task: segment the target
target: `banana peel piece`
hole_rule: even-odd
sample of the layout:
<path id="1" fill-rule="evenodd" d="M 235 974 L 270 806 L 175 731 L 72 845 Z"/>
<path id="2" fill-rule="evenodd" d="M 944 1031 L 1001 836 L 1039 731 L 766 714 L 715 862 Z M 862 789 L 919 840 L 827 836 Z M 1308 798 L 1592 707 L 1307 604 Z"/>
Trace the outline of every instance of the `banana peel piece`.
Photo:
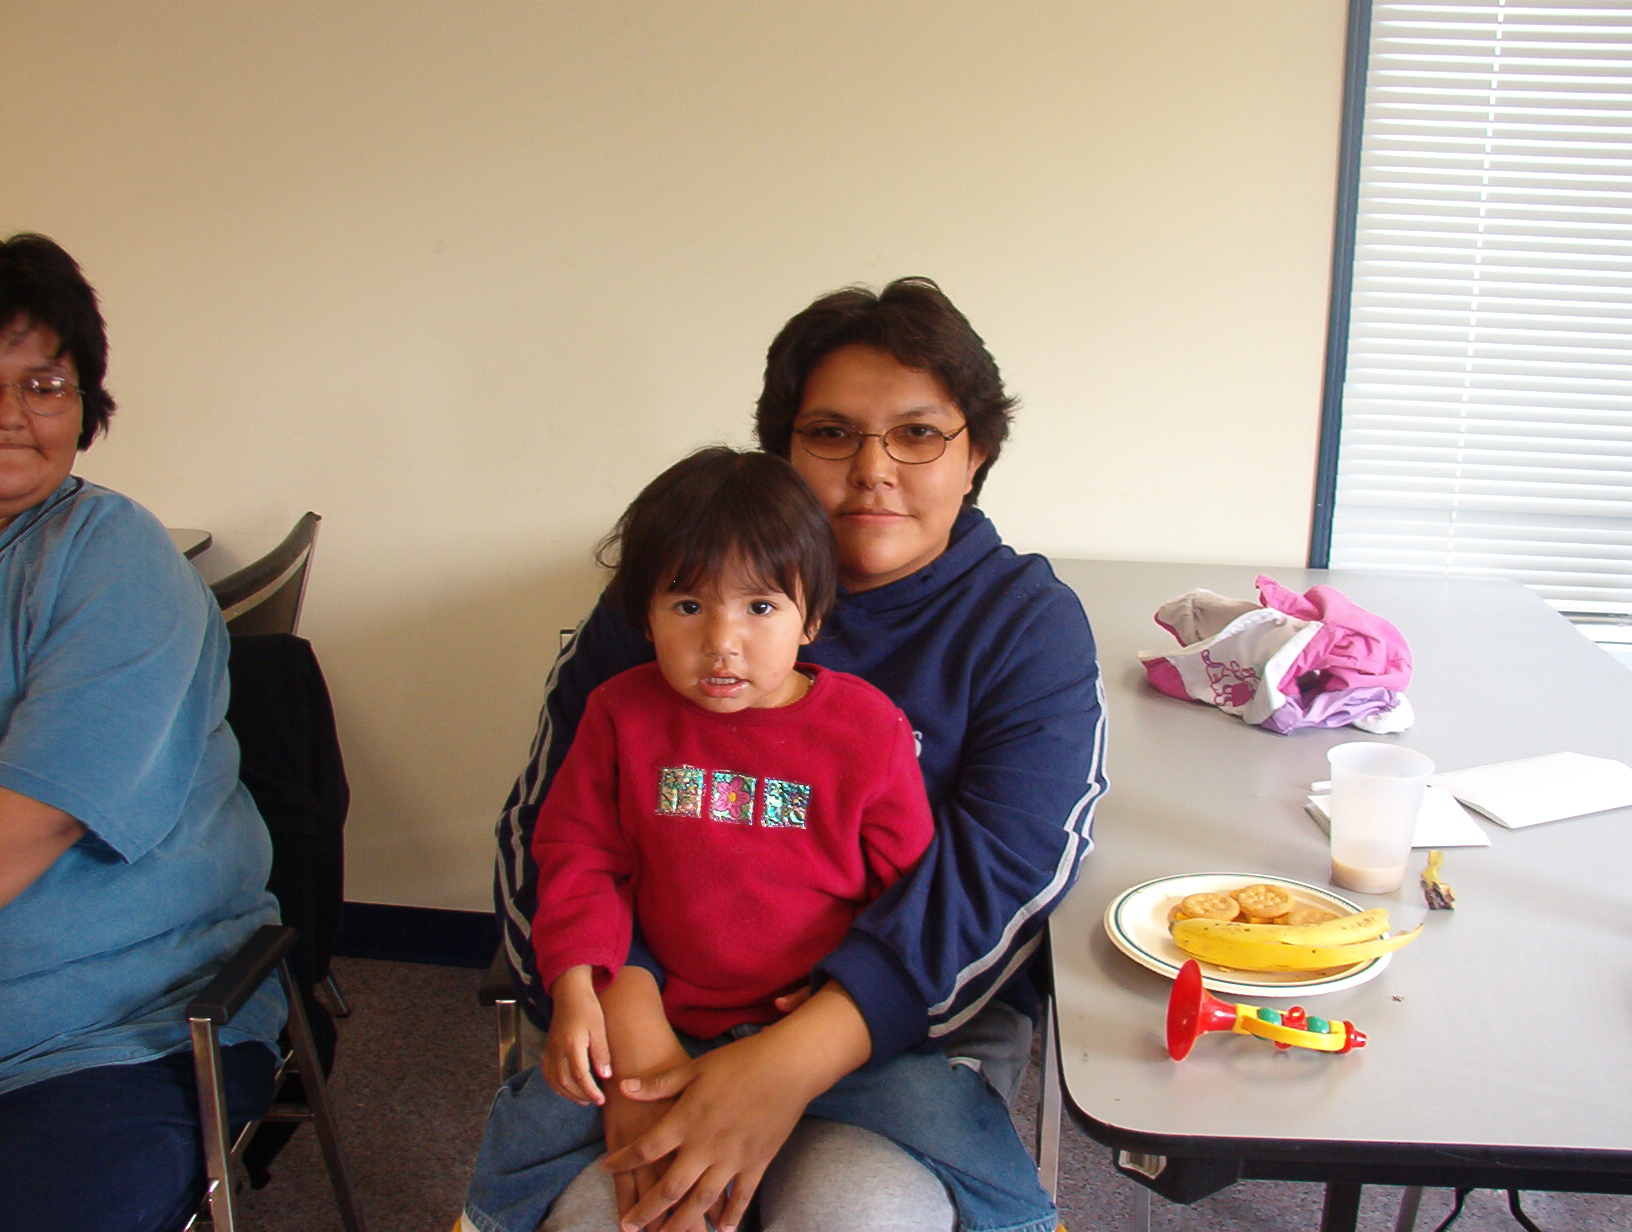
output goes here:
<path id="1" fill-rule="evenodd" d="M 1442 880 L 1439 875 L 1444 852 L 1436 849 L 1430 852 L 1428 861 L 1421 875 L 1420 882 L 1428 906 L 1431 910 L 1454 909 L 1455 903 L 1455 895 L 1450 885 Z"/>
<path id="2" fill-rule="evenodd" d="M 1346 967 L 1368 961 L 1407 945 L 1421 933 L 1421 924 L 1409 931 L 1346 944 L 1324 945 L 1287 943 L 1283 941 L 1244 940 L 1231 934 L 1218 935 L 1217 927 L 1230 927 L 1218 921 L 1192 919 L 1175 922 L 1171 930 L 1175 943 L 1190 956 L 1219 966 L 1248 971 L 1279 972 L 1315 971 Z"/>

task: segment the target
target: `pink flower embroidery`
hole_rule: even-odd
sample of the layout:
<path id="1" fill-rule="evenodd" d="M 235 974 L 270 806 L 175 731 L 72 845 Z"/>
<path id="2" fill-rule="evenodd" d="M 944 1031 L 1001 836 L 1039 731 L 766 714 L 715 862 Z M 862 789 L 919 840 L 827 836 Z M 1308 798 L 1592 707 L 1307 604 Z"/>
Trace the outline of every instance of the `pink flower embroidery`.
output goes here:
<path id="1" fill-rule="evenodd" d="M 752 824 L 757 780 L 751 776 L 715 771 L 710 774 L 709 815 L 711 820 Z"/>

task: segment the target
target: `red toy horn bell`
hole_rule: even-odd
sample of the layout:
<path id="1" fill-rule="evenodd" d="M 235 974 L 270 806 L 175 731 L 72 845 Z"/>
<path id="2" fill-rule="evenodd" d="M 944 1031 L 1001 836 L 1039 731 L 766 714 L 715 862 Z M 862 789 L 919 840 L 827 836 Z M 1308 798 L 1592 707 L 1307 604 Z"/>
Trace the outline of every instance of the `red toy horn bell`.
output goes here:
<path id="1" fill-rule="evenodd" d="M 1203 986 L 1201 971 L 1195 960 L 1188 960 L 1182 966 L 1171 990 L 1167 1014 L 1167 1047 L 1171 1058 L 1176 1061 L 1184 1059 L 1202 1034 L 1213 1031 L 1231 1031 L 1237 1019 L 1237 1009 L 1209 994 Z"/>

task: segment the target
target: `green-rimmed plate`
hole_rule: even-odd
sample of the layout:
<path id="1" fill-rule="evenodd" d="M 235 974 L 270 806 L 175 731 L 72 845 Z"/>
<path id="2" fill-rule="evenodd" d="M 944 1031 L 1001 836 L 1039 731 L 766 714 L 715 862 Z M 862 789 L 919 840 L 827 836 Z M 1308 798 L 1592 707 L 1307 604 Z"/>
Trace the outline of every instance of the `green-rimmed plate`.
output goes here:
<path id="1" fill-rule="evenodd" d="M 1256 873 L 1202 873 L 1159 878 L 1133 887 L 1112 900 L 1105 913 L 1105 928 L 1112 943 L 1134 961 L 1171 979 L 1189 957 L 1175 945 L 1169 932 L 1169 913 L 1178 902 L 1189 895 L 1210 892 L 1229 892 L 1254 883 L 1270 883 L 1286 887 L 1299 901 L 1345 914 L 1362 910 L 1357 904 L 1324 888 L 1283 877 Z M 1339 970 L 1320 973 L 1300 972 L 1246 972 L 1200 962 L 1204 986 L 1216 993 L 1244 996 L 1310 996 L 1354 987 L 1376 977 L 1388 965 L 1391 953 Z"/>

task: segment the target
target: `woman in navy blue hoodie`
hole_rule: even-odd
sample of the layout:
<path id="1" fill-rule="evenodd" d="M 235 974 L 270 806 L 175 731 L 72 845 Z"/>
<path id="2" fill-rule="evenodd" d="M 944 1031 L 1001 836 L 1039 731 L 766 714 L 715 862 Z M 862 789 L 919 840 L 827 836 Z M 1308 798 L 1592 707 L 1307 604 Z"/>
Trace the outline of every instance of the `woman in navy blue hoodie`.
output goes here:
<path id="1" fill-rule="evenodd" d="M 882 1136 L 803 1113 L 843 1075 L 869 1065 L 894 1116 L 913 1098 L 890 1087 L 892 1057 L 933 1048 L 977 1070 L 1010 1100 L 1026 1064 L 1036 998 L 1028 973 L 1047 915 L 1070 887 L 1090 845 L 1093 809 L 1103 790 L 1104 711 L 1092 636 L 1078 600 L 1042 559 L 1008 549 L 974 501 L 1008 434 L 1013 403 L 979 335 L 932 281 L 903 278 L 877 294 L 857 287 L 824 296 L 789 321 L 771 345 L 755 422 L 761 447 L 788 458 L 816 492 L 835 527 L 843 582 L 837 607 L 806 659 L 861 676 L 884 691 L 911 719 L 938 833 L 919 866 L 866 911 L 778 1024 L 690 1061 L 663 1044 L 660 974 L 637 952 L 609 995 L 608 1018 L 626 1024 L 612 1046 L 621 1082 L 608 1084 L 606 1172 L 591 1169 L 558 1202 L 545 1228 L 603 1226 L 608 1170 L 623 1224 L 686 1232 L 711 1209 L 717 1225 L 734 1228 L 757 1190 L 764 1232 L 854 1227 L 945 1230 L 956 1223 L 950 1202 L 930 1173 Z M 548 1017 L 529 938 L 538 878 L 530 854 L 532 825 L 592 688 L 654 655 L 650 643 L 603 599 L 552 669 L 533 752 L 500 817 L 496 897 L 510 961 L 535 1017 Z"/>

